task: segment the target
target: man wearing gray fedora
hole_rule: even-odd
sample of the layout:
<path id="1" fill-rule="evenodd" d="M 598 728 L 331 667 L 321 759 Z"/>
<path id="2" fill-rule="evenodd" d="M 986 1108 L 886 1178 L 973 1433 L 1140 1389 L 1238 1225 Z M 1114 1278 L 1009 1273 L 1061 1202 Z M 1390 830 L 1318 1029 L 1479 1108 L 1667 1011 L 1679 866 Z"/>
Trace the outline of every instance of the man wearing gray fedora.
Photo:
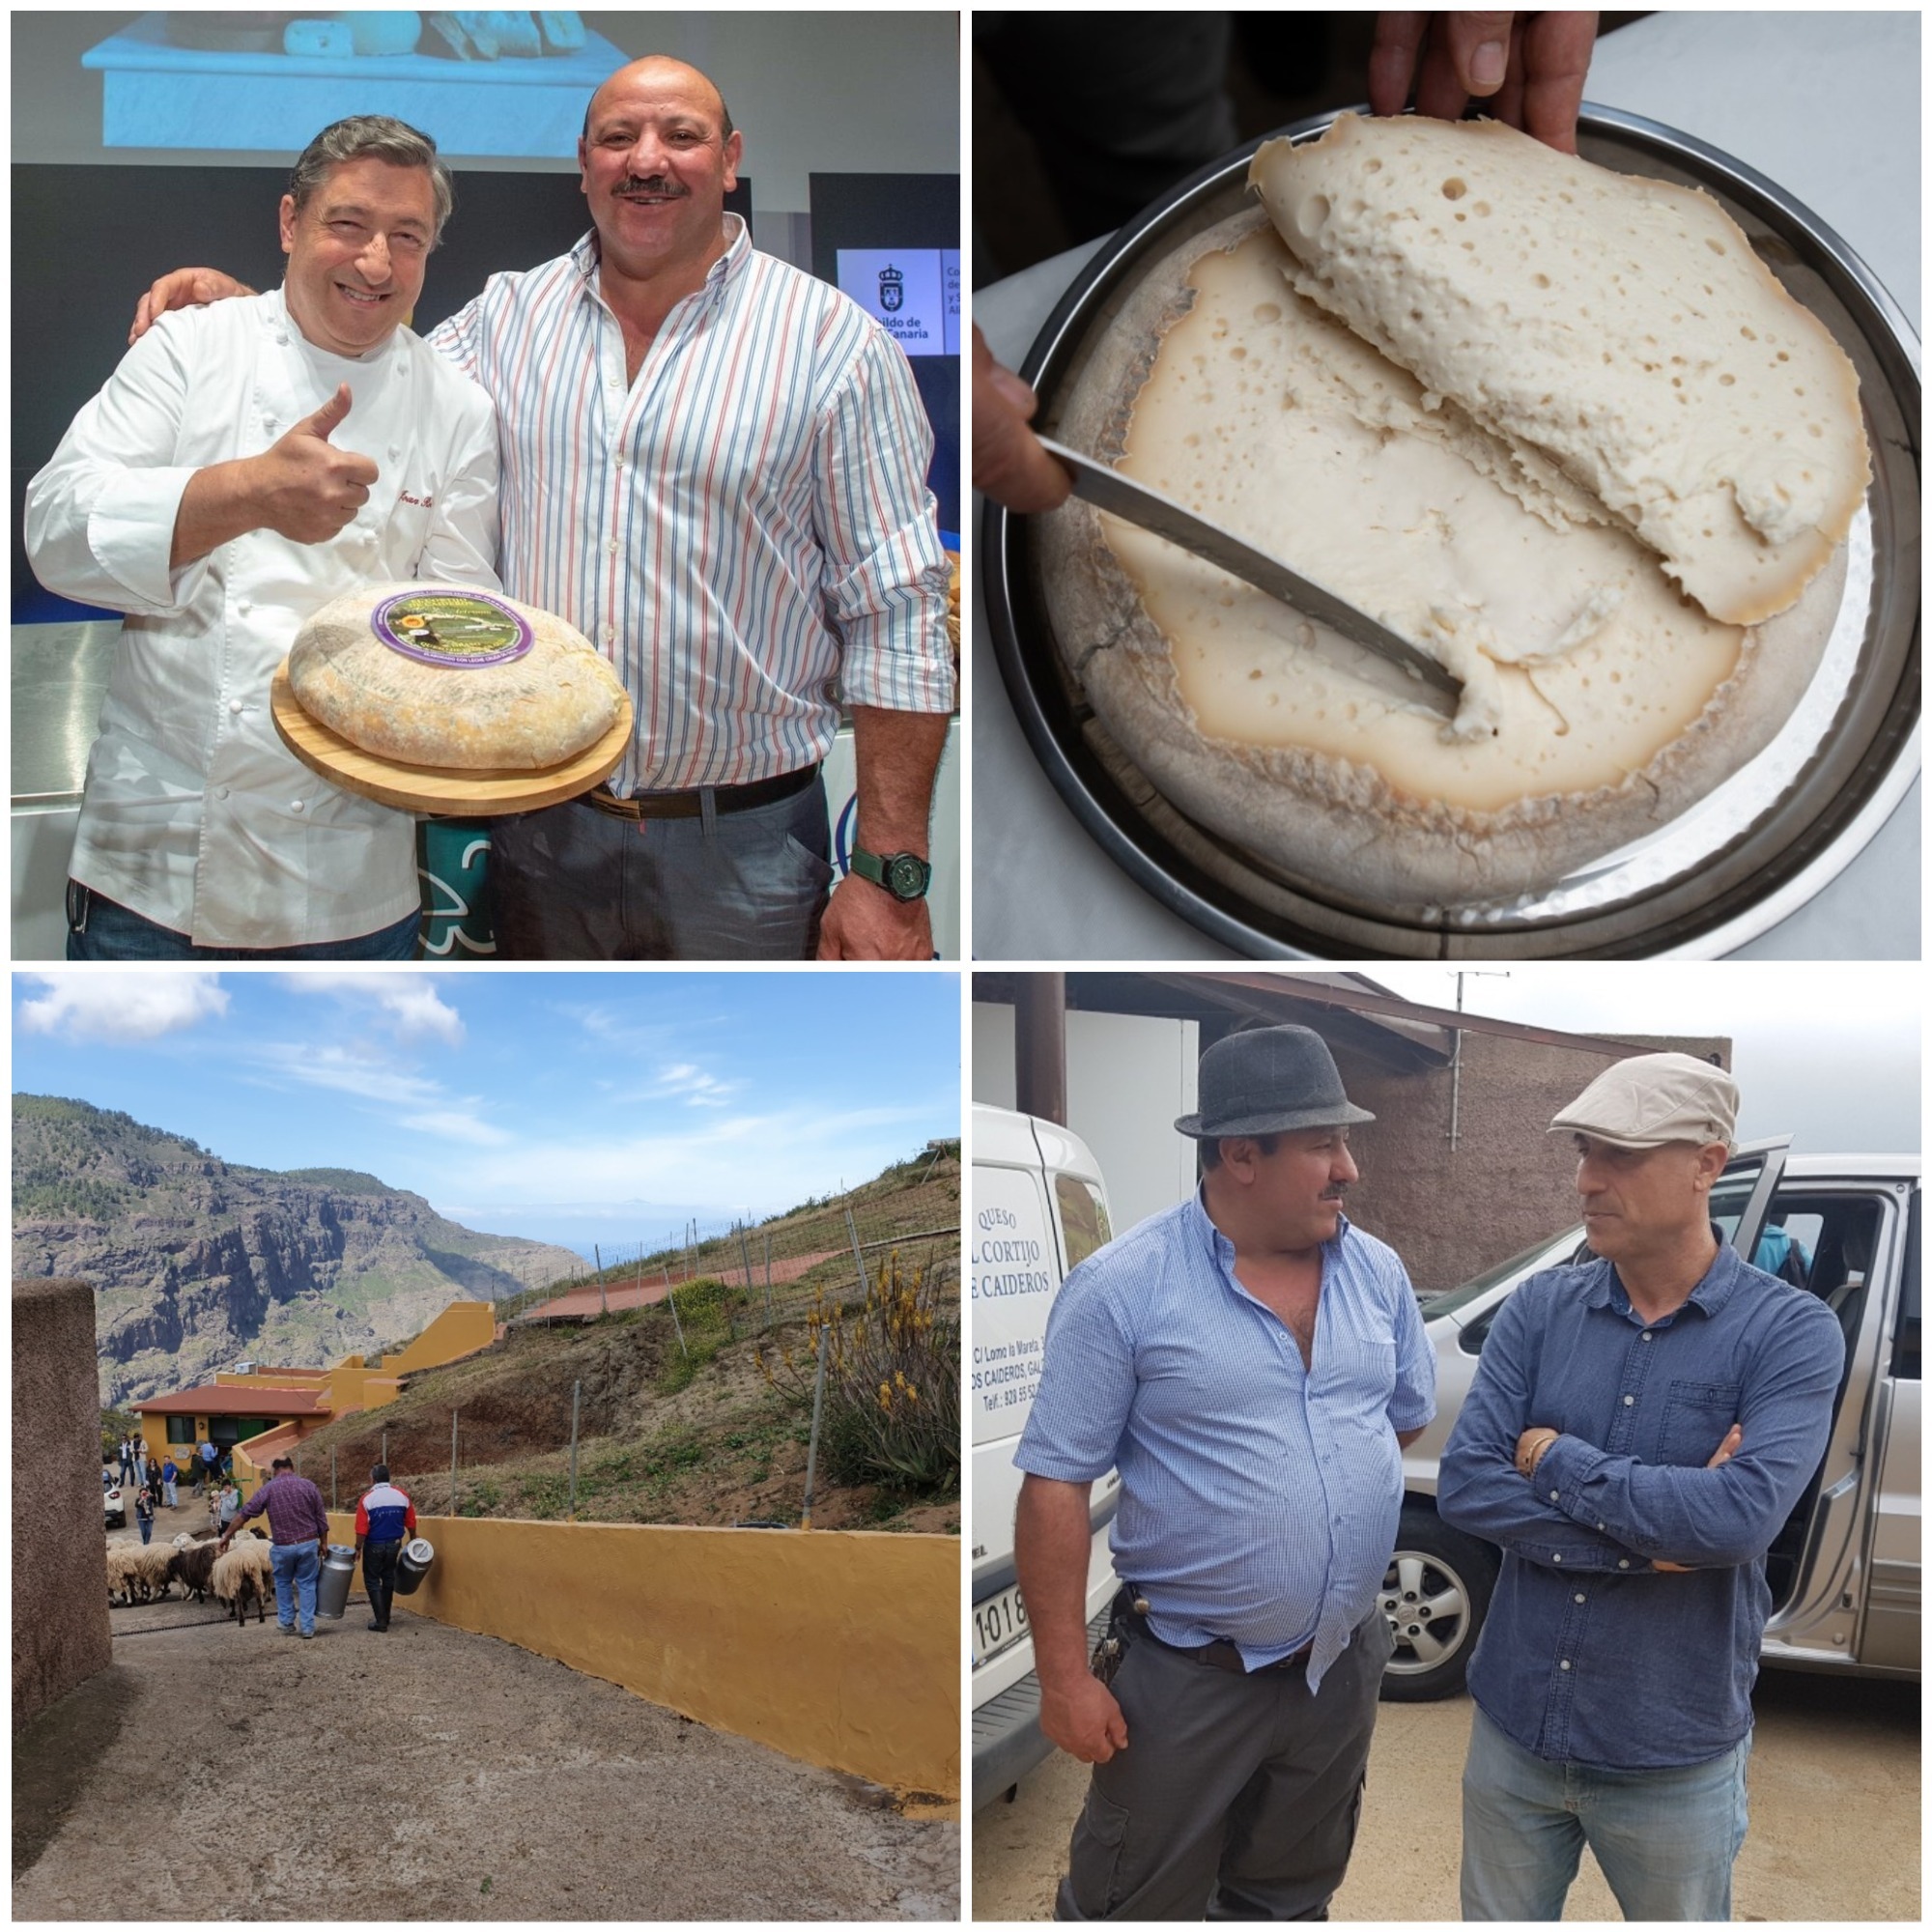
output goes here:
<path id="1" fill-rule="evenodd" d="M 1061 1918 L 1323 1918 L 1351 1849 L 1389 1633 L 1376 1601 L 1394 1546 L 1402 1490 L 1400 1451 L 1434 1416 L 1434 1366 L 1406 1270 L 1391 1249 L 1349 1224 L 1341 1204 L 1356 1174 L 1348 1132 L 1375 1117 L 1350 1103 L 1324 1041 L 1305 1027 L 1236 1032 L 1210 1046 L 1199 1065 L 1200 1111 L 1174 1123 L 1200 1144 L 1200 1191 L 1099 1250 L 1068 1276 L 1048 1321 L 1041 1383 L 1015 1460 L 1025 1474 L 1016 1525 L 1016 1567 L 1033 1634 L 1045 1735 L 1094 1769 L 1055 1909 Z M 1089 1670 L 1084 1626 L 1092 1482 L 1118 1466 L 1122 1491 L 1111 1547 L 1123 1586 L 1098 1668 Z"/>
<path id="2" fill-rule="evenodd" d="M 1556 1920 L 1587 1842 L 1628 1920 L 1729 1920 L 1732 1866 L 1744 1837 L 1752 1690 L 1769 1603 L 1764 1555 L 1821 1463 L 1845 1352 L 1838 1321 L 1820 1299 L 1746 1263 L 1710 1224 L 1710 1191 L 1728 1159 L 1739 1092 L 1727 1072 L 1686 1054 L 1634 1056 L 1611 1066 L 1552 1120 L 1549 1132 L 1573 1136 L 1591 1262 L 1532 1276 L 1501 1305 L 1441 1463 L 1438 1506 L 1443 1520 L 1503 1548 L 1502 1571 L 1467 1673 L 1476 1712 L 1463 1779 L 1463 1909 L 1465 1919 Z"/>

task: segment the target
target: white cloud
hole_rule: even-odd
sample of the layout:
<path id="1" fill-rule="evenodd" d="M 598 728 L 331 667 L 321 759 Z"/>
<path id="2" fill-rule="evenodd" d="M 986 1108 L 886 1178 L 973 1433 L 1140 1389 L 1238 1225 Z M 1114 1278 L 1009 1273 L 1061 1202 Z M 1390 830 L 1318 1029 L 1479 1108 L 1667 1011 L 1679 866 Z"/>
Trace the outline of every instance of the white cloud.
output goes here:
<path id="1" fill-rule="evenodd" d="M 278 1080 L 324 1088 L 391 1106 L 429 1107 L 446 1103 L 448 1095 L 440 1082 L 398 1069 L 388 1059 L 342 1047 L 272 1043 L 255 1052 L 253 1059 Z"/>
<path id="2" fill-rule="evenodd" d="M 23 998 L 18 1014 L 23 1032 L 62 1035 L 72 1042 L 132 1043 L 154 1039 L 226 1014 L 230 997 L 219 985 L 217 973 L 150 970 L 139 972 L 86 972 L 21 975 L 46 988 L 43 995 Z"/>
<path id="3" fill-rule="evenodd" d="M 459 1111 L 440 1110 L 404 1117 L 397 1122 L 403 1127 L 432 1137 L 484 1147 L 507 1146 L 513 1143 L 514 1136 L 470 1113 Z"/>
<path id="4" fill-rule="evenodd" d="M 442 1001 L 433 980 L 422 972 L 395 973 L 330 971 L 315 971 L 283 975 L 283 984 L 293 993 L 328 994 L 346 1003 L 355 1002 L 373 1007 L 399 1037 L 432 1037 L 450 1046 L 462 1045 L 466 1036 L 462 1017 Z"/>

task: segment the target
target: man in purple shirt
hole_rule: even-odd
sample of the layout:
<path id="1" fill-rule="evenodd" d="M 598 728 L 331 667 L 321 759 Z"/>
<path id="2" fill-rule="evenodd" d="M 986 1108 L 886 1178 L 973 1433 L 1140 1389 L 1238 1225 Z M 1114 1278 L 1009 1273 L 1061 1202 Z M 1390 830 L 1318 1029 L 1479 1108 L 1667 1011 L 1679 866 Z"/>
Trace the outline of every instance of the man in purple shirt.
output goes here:
<path id="1" fill-rule="evenodd" d="M 316 1486 L 296 1472 L 291 1458 L 277 1457 L 271 1464 L 271 1477 L 219 1539 L 218 1549 L 225 1551 L 243 1523 L 260 1512 L 267 1511 L 272 1541 L 271 1560 L 277 1600 L 278 1627 L 285 1634 L 296 1634 L 298 1604 L 300 1638 L 313 1638 L 321 1549 L 328 1541 L 329 1530 L 325 1505 Z"/>

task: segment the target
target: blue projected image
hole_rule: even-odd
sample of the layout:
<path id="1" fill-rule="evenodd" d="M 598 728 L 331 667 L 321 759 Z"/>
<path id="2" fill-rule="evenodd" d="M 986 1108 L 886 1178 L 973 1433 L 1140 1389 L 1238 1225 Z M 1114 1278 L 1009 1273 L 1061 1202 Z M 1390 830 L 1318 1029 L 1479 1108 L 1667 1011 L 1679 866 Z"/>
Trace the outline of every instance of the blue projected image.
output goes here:
<path id="1" fill-rule="evenodd" d="M 102 73 L 102 146 L 207 150 L 285 150 L 291 128 L 317 128 L 352 114 L 390 114 L 429 133 L 446 156 L 574 158 L 585 100 L 628 57 L 574 13 L 418 13 L 387 11 L 331 14 L 152 13 L 85 52 L 81 66 Z"/>

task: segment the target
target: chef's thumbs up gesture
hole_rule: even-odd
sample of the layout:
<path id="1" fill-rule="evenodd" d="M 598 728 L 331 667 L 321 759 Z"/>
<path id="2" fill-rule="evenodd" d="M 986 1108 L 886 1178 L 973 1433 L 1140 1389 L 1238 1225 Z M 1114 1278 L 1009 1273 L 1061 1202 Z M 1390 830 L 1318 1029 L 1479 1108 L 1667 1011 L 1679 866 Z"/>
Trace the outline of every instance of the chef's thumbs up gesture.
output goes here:
<path id="1" fill-rule="evenodd" d="M 329 439 L 351 412 L 353 397 L 349 384 L 339 384 L 333 396 L 310 416 L 298 422 L 253 463 L 261 526 L 298 543 L 328 542 L 354 520 L 379 475 L 377 465 L 368 457 L 335 446 Z"/>

